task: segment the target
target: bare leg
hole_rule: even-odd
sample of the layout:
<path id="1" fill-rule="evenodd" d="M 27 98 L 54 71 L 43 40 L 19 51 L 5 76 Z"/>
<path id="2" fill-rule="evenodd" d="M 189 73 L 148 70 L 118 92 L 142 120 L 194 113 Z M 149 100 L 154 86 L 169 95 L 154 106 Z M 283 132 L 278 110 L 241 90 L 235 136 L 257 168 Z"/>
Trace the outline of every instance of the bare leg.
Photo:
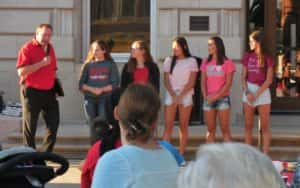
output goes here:
<path id="1" fill-rule="evenodd" d="M 187 143 L 188 137 L 188 130 L 190 117 L 192 109 L 192 106 L 184 107 L 183 105 L 179 105 L 179 119 L 180 129 L 179 133 L 180 143 L 180 153 L 183 154 L 184 154 Z"/>
<path id="2" fill-rule="evenodd" d="M 212 110 L 204 111 L 205 122 L 207 126 L 206 142 L 209 143 L 211 143 L 215 141 L 216 124 L 216 120 L 217 110 L 213 109 Z"/>
<path id="3" fill-rule="evenodd" d="M 255 108 L 254 108 L 246 103 L 243 104 L 244 108 L 245 122 L 245 143 L 246 143 L 250 145 L 252 144 L 252 132 L 254 124 L 254 116 Z"/>
<path id="4" fill-rule="evenodd" d="M 220 110 L 218 111 L 219 115 L 219 120 L 222 133 L 223 137 L 223 140 L 227 142 L 231 141 L 231 137 L 230 124 L 230 108 L 224 110 Z"/>
<path id="5" fill-rule="evenodd" d="M 172 136 L 172 132 L 174 124 L 175 118 L 177 107 L 177 105 L 175 104 L 171 104 L 173 105 L 165 106 L 165 111 L 164 115 L 165 119 L 165 129 L 163 135 L 163 139 L 169 142 L 170 142 L 171 136 Z"/>
<path id="6" fill-rule="evenodd" d="M 266 105 L 262 105 L 258 106 L 259 118 L 260 118 L 261 126 L 263 134 L 263 152 L 266 154 L 268 154 L 269 150 L 271 134 L 270 131 L 270 109 L 271 105 L 269 104 L 264 104 Z"/>

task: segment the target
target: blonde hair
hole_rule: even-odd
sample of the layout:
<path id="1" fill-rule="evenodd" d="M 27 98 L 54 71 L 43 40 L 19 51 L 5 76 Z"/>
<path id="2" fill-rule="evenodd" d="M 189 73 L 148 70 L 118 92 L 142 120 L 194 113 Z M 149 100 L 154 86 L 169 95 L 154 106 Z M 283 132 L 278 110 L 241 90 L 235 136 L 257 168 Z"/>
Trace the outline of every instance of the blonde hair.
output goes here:
<path id="1" fill-rule="evenodd" d="M 107 44 L 105 44 L 107 43 L 101 40 L 96 40 L 94 41 L 90 44 L 90 45 L 86 58 L 81 68 L 80 75 L 81 75 L 83 70 L 86 65 L 87 64 L 92 62 L 96 59 L 95 58 L 93 54 L 93 46 L 96 44 L 103 50 L 105 51 L 104 56 L 105 60 L 109 60 L 112 61 L 112 58 L 110 54 L 110 51 Z"/>
<path id="2" fill-rule="evenodd" d="M 264 67 L 265 65 L 265 53 L 266 55 L 264 44 L 264 33 L 260 30 L 255 30 L 257 31 L 253 31 L 250 35 L 250 39 L 251 38 L 256 41 L 259 45 L 260 46 L 258 55 L 258 67 Z"/>

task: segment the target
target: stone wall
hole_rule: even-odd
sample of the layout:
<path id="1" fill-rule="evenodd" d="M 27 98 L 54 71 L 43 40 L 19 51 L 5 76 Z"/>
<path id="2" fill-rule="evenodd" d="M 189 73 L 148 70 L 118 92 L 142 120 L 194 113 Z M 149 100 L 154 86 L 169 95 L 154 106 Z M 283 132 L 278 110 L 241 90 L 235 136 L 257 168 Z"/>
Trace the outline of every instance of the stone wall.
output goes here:
<path id="1" fill-rule="evenodd" d="M 210 37 L 215 36 L 220 36 L 223 40 L 225 44 L 227 56 L 236 62 L 237 71 L 235 74 L 231 93 L 232 101 L 232 121 L 235 122 L 240 117 L 242 109 L 240 77 L 241 69 L 240 61 L 244 52 L 245 34 L 245 1 L 241 0 L 157 0 L 157 7 L 158 11 L 157 22 L 157 58 L 162 61 L 167 56 L 171 55 L 171 42 L 174 37 L 179 36 L 184 36 L 188 41 L 190 49 L 192 54 L 204 58 L 208 56 L 207 47 L 207 42 Z M 198 31 L 190 30 L 190 16 L 204 16 L 208 17 L 208 30 L 202 31 Z"/>
<path id="2" fill-rule="evenodd" d="M 83 123 L 84 119 L 82 109 L 82 95 L 78 91 L 77 82 L 82 59 L 86 52 L 88 41 L 88 17 L 89 11 L 85 8 L 90 0 L 0 0 L 0 7 L 0 89 L 5 91 L 4 100 L 19 101 L 18 79 L 15 67 L 17 54 L 19 49 L 25 41 L 29 40 L 33 37 L 36 26 L 42 23 L 51 23 L 54 29 L 53 38 L 53 42 L 56 52 L 58 60 L 58 75 L 61 79 L 66 93 L 66 97 L 60 99 L 61 115 L 62 122 L 66 124 L 71 123 Z M 214 35 L 218 35 L 222 37 L 225 43 L 228 57 L 235 61 L 238 69 L 235 76 L 232 91 L 232 107 L 233 119 L 237 119 L 241 113 L 241 100 L 240 77 L 241 67 L 239 63 L 244 50 L 245 28 L 244 6 L 245 1 L 240 0 L 156 0 L 150 2 L 157 7 L 154 11 L 156 18 L 151 20 L 153 24 L 151 36 L 152 44 L 155 44 L 155 52 L 160 68 L 164 58 L 171 54 L 171 41 L 175 36 L 182 35 L 186 37 L 189 43 L 192 54 L 198 56 L 203 57 L 207 57 L 207 42 L 208 38 Z M 189 26 L 189 20 L 190 16 L 208 16 L 209 20 L 209 30 L 205 31 L 190 31 Z M 122 64 L 118 64 L 121 70 Z"/>
<path id="3" fill-rule="evenodd" d="M 80 66 L 79 62 L 81 58 L 81 29 L 81 0 L 0 0 L 0 24 L 1 22 L 0 34 L 0 89 L 5 92 L 4 97 L 5 101 L 19 101 L 19 95 L 18 78 L 15 67 L 18 50 L 26 41 L 31 40 L 34 35 L 36 27 L 41 23 L 50 23 L 53 27 L 53 33 L 52 42 L 54 46 L 58 62 L 58 75 L 61 79 L 66 93 L 66 97 L 60 99 L 61 115 L 62 122 L 79 122 L 83 120 L 81 109 L 81 96 L 77 88 L 78 71 Z"/>

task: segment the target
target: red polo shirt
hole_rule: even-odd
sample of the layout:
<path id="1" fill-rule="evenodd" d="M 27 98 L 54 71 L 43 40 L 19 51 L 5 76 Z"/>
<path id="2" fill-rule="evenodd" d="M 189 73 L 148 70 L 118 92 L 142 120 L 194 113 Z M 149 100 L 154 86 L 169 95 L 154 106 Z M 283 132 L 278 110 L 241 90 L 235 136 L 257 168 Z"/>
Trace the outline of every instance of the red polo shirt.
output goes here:
<path id="1" fill-rule="evenodd" d="M 19 84 L 24 84 L 28 87 L 31 87 L 37 89 L 44 90 L 48 90 L 52 88 L 54 84 L 54 80 L 56 75 L 56 71 L 57 69 L 55 53 L 53 48 L 51 44 L 50 43 L 50 48 L 49 55 L 51 59 L 51 61 L 49 65 L 45 66 L 30 74 L 25 78 L 25 82 Z M 34 39 L 33 40 L 28 42 L 21 48 L 19 52 L 17 62 L 17 66 L 16 64 L 17 69 L 21 67 L 31 65 L 39 62 L 42 61 L 46 54 L 44 50 L 40 44 Z M 21 79 L 20 82 L 22 82 Z"/>

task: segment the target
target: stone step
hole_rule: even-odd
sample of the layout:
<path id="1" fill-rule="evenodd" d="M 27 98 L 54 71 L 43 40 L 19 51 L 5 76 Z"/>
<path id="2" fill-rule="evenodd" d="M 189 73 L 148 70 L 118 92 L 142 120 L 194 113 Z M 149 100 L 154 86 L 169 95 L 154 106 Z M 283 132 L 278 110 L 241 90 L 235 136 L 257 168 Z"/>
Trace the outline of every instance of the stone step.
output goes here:
<path id="1" fill-rule="evenodd" d="M 56 144 L 53 152 L 61 155 L 69 159 L 76 159 L 81 160 L 85 158 L 87 152 L 90 147 L 89 143 L 88 145 L 68 144 L 67 145 L 61 144 Z M 21 145 L 17 143 L 4 143 L 3 145 L 3 149 L 6 149 L 19 146 Z M 37 150 L 39 150 L 41 149 L 41 145 L 39 143 L 37 146 Z"/>
<path id="2" fill-rule="evenodd" d="M 89 141 L 89 127 L 85 125 L 65 125 L 60 127 L 57 138 L 57 142 L 55 146 L 54 152 L 60 153 L 68 158 L 73 159 L 83 159 L 85 156 L 87 151 L 90 146 Z M 295 160 L 297 156 L 300 152 L 300 144 L 299 140 L 300 136 L 300 129 L 298 129 L 298 126 L 279 126 L 275 125 L 277 126 L 272 126 L 272 138 L 270 152 L 270 156 L 275 159 L 284 159 L 288 159 Z M 194 126 L 189 128 L 190 132 L 189 140 L 187 150 L 185 156 L 187 160 L 194 159 L 196 151 L 200 144 L 205 144 L 205 136 L 206 126 Z M 8 148 L 22 145 L 22 135 L 19 131 L 9 135 L 3 144 L 3 148 Z M 242 126 L 232 126 L 232 133 L 233 141 L 239 142 L 243 142 L 244 138 L 243 132 L 244 130 Z M 37 144 L 39 148 L 39 146 L 43 139 L 43 127 L 40 127 L 37 132 L 36 137 Z M 173 137 L 171 141 L 172 145 L 178 146 L 179 144 L 178 133 L 177 128 L 174 128 Z M 253 134 L 253 145 L 256 146 L 257 144 L 257 133 L 254 129 Z M 217 132 L 216 141 L 221 143 L 222 139 L 219 129 Z M 162 135 L 163 127 L 159 125 L 157 135 Z"/>
<path id="3" fill-rule="evenodd" d="M 299 137 L 299 135 L 281 134 L 274 134 L 273 136 L 272 134 L 271 145 L 274 146 L 300 146 Z M 58 135 L 57 139 L 57 143 L 62 144 L 75 144 L 79 145 L 82 144 L 88 144 L 90 143 L 89 136 L 87 135 Z M 201 144 L 205 143 L 205 136 L 204 136 L 198 135 L 200 136 L 193 136 L 189 137 L 188 144 L 190 146 L 197 146 Z M 7 142 L 8 141 L 9 142 L 22 143 L 22 134 L 20 133 L 14 133 L 10 135 L 9 134 Z M 244 136 L 242 135 L 232 135 L 232 140 L 236 142 L 243 142 L 244 140 Z M 171 138 L 171 143 L 174 145 L 179 145 L 179 137 L 175 136 Z M 37 144 L 42 143 L 43 139 L 43 135 L 37 135 L 36 138 L 36 142 Z M 257 135 L 253 135 L 253 144 L 257 146 Z M 216 142 L 222 142 L 222 138 L 221 136 L 217 136 L 216 138 Z"/>
<path id="4" fill-rule="evenodd" d="M 54 148 L 54 152 L 62 155 L 69 159 L 82 159 L 85 157 L 87 152 L 91 145 L 87 144 L 65 144 L 57 143 Z M 296 159 L 300 154 L 300 146 L 271 146 L 270 149 L 270 157 L 274 160 L 287 160 L 291 161 Z M 186 160 L 193 160 L 195 157 L 197 150 L 200 145 L 200 144 L 196 146 L 190 146 L 190 145 L 186 148 L 186 152 L 184 156 Z M 16 143 L 5 143 L 3 146 L 4 149 L 12 148 L 13 147 L 20 146 L 20 144 Z M 39 143 L 37 147 L 38 151 L 41 146 Z M 256 147 L 256 144 L 252 146 Z"/>
<path id="5" fill-rule="evenodd" d="M 57 138 L 57 143 L 66 144 L 70 143 L 73 144 L 89 144 L 90 142 L 89 137 L 86 135 L 65 135 L 67 136 L 62 135 L 58 135 Z M 21 133 L 14 133 L 10 135 L 9 134 L 7 141 L 19 143 L 22 143 L 23 141 L 23 137 Z M 37 135 L 35 139 L 37 144 L 42 143 L 44 136 L 42 135 Z"/>

